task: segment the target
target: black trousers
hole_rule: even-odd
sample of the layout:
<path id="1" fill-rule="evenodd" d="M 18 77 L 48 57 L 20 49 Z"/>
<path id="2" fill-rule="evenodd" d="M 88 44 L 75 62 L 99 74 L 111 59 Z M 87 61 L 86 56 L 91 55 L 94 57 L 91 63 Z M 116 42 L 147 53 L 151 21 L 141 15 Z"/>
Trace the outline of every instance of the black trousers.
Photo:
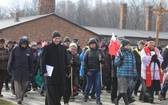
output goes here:
<path id="1" fill-rule="evenodd" d="M 160 91 L 161 90 L 160 81 L 161 80 L 152 80 L 152 86 L 150 87 L 144 87 L 145 85 L 146 81 L 144 79 L 142 85 L 144 85 L 143 88 L 147 88 L 146 89 L 142 89 L 143 91 L 141 91 L 139 100 L 143 100 L 145 102 L 149 102 L 150 97 L 151 98 L 154 99 L 154 91 Z M 144 91 L 144 90 L 145 90 L 146 91 Z"/>
<path id="2" fill-rule="evenodd" d="M 140 78 L 142 77 L 138 77 L 137 81 L 134 88 L 134 92 L 136 92 L 137 93 L 141 83 L 141 82 Z"/>
<path id="3" fill-rule="evenodd" d="M 71 94 L 71 78 L 67 78 L 66 81 L 66 85 L 65 89 L 66 89 L 63 95 L 64 103 L 65 105 L 65 103 L 69 103 L 70 98 Z"/>
<path id="4" fill-rule="evenodd" d="M 7 73 L 6 72 L 5 83 L 6 88 L 9 88 L 9 85 L 8 85 L 11 79 L 11 76 Z"/>
<path id="5" fill-rule="evenodd" d="M 3 86 L 4 80 L 5 80 L 6 70 L 0 70 L 0 94 L 1 94 Z"/>
<path id="6" fill-rule="evenodd" d="M 111 101 L 115 101 L 113 100 L 117 98 L 117 77 L 114 77 L 113 79 L 112 77 L 112 81 L 111 86 L 112 84 L 111 93 Z"/>
<path id="7" fill-rule="evenodd" d="M 61 102 L 61 98 L 63 95 L 64 88 L 65 89 L 63 84 L 46 84 L 46 88 L 47 86 L 46 90 L 45 105 L 61 105 L 60 100 Z"/>

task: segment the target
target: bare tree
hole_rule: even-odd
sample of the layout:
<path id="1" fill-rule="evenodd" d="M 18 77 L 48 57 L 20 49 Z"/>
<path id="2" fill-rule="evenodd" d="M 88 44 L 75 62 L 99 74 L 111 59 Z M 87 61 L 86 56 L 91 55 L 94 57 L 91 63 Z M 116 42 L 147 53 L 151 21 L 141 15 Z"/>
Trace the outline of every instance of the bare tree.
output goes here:
<path id="1" fill-rule="evenodd" d="M 103 2 L 103 0 L 95 0 L 95 2 L 92 0 L 78 0 L 78 2 L 74 2 L 71 0 L 58 0 L 56 6 L 56 14 L 62 17 L 79 25 L 84 26 L 103 27 L 118 28 L 119 24 L 119 20 L 120 4 L 121 2 L 125 2 L 125 0 L 108 0 L 108 2 Z M 131 0 L 127 0 L 128 8 L 127 25 L 127 29 L 145 30 L 145 19 L 146 7 L 149 6 L 153 6 L 155 9 L 159 4 L 158 0 Z M 19 12 L 21 16 L 28 16 L 37 15 L 38 13 L 38 0 L 26 1 L 21 5 L 19 4 L 19 0 L 15 0 L 17 1 L 12 2 L 10 8 L 4 8 L 0 7 L 0 19 L 8 18 L 14 16 L 14 13 Z M 164 13 L 163 16 L 163 31 L 167 31 L 168 27 L 168 13 Z M 152 30 L 155 30 L 156 22 L 156 14 L 157 13 L 153 12 L 152 23 Z M 161 0 L 165 9 L 167 8 L 168 0 Z"/>

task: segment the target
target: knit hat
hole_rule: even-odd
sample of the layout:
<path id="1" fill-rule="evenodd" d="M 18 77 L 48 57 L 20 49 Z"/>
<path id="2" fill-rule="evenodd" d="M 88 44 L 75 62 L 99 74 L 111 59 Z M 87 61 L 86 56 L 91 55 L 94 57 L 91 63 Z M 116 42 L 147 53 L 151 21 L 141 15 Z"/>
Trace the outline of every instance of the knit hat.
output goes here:
<path id="1" fill-rule="evenodd" d="M 56 31 L 55 30 L 52 34 L 52 38 L 59 37 L 61 37 L 60 33 Z"/>
<path id="2" fill-rule="evenodd" d="M 154 39 L 150 36 L 149 36 L 146 41 L 148 42 L 149 41 L 154 41 Z"/>
<path id="3" fill-rule="evenodd" d="M 73 38 L 73 41 L 76 42 L 79 40 L 77 38 Z"/>
<path id="4" fill-rule="evenodd" d="M 123 36 L 118 36 L 117 39 L 118 40 L 122 41 L 123 40 L 126 38 Z"/>
<path id="5" fill-rule="evenodd" d="M 42 45 L 41 41 L 39 41 L 38 40 L 37 45 Z"/>
<path id="6" fill-rule="evenodd" d="M 1 38 L 0 39 L 0 43 L 5 43 L 5 39 Z"/>
<path id="7" fill-rule="evenodd" d="M 73 46 L 77 48 L 77 45 L 74 43 L 70 43 L 69 47 L 72 47 Z"/>
<path id="8" fill-rule="evenodd" d="M 30 44 L 31 48 L 33 46 L 37 46 L 37 43 L 35 42 L 31 42 Z"/>
<path id="9" fill-rule="evenodd" d="M 124 47 L 129 44 L 130 44 L 130 41 L 126 39 L 122 40 L 121 44 L 122 42 L 122 47 Z"/>
<path id="10" fill-rule="evenodd" d="M 90 38 L 88 42 L 88 46 L 89 45 L 93 43 L 95 43 L 97 46 L 97 42 L 95 38 Z"/>
<path id="11" fill-rule="evenodd" d="M 17 41 L 13 41 L 13 44 L 18 44 L 18 42 Z"/>
<path id="12" fill-rule="evenodd" d="M 71 42 L 69 37 L 65 37 L 63 41 L 64 43 L 67 42 Z"/>
<path id="13" fill-rule="evenodd" d="M 7 44 L 13 44 L 13 42 L 12 41 L 8 41 Z"/>

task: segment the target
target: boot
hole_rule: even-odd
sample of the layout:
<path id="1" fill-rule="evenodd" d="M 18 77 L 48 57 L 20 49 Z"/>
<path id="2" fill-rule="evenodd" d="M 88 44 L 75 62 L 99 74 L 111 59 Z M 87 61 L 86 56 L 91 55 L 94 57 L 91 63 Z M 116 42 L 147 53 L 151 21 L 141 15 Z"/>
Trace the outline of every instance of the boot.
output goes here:
<path id="1" fill-rule="evenodd" d="M 88 96 L 84 96 L 84 102 L 87 102 L 88 98 Z"/>
<path id="2" fill-rule="evenodd" d="M 125 103 L 125 105 L 129 105 L 127 94 L 128 93 L 122 93 L 123 99 Z"/>
<path id="3" fill-rule="evenodd" d="M 44 91 L 41 91 L 40 94 L 42 96 L 44 96 Z"/>
<path id="4" fill-rule="evenodd" d="M 92 99 L 96 99 L 96 97 L 93 93 L 91 96 Z"/>
<path id="5" fill-rule="evenodd" d="M 6 91 L 10 90 L 11 89 L 7 86 L 5 87 Z"/>
<path id="6" fill-rule="evenodd" d="M 96 104 L 101 105 L 102 105 L 102 101 L 101 103 L 100 98 L 97 98 L 96 100 Z"/>
<path id="7" fill-rule="evenodd" d="M 118 105 L 118 103 L 122 96 L 122 93 L 119 93 L 119 94 L 115 100 L 114 99 L 114 104 L 117 105 Z"/>

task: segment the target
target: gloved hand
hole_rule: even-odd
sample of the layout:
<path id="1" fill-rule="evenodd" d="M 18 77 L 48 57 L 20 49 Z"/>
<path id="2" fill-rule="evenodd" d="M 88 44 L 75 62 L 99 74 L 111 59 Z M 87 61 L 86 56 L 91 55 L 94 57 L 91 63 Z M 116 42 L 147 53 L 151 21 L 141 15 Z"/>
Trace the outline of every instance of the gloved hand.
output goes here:
<path id="1" fill-rule="evenodd" d="M 123 61 L 124 60 L 124 56 L 120 56 L 120 60 Z"/>
<path id="2" fill-rule="evenodd" d="M 102 63 L 105 63 L 105 59 L 102 59 L 98 62 Z"/>
<path id="3" fill-rule="evenodd" d="M 151 59 L 152 59 L 153 62 L 157 62 L 157 56 L 158 55 L 154 54 Z"/>

